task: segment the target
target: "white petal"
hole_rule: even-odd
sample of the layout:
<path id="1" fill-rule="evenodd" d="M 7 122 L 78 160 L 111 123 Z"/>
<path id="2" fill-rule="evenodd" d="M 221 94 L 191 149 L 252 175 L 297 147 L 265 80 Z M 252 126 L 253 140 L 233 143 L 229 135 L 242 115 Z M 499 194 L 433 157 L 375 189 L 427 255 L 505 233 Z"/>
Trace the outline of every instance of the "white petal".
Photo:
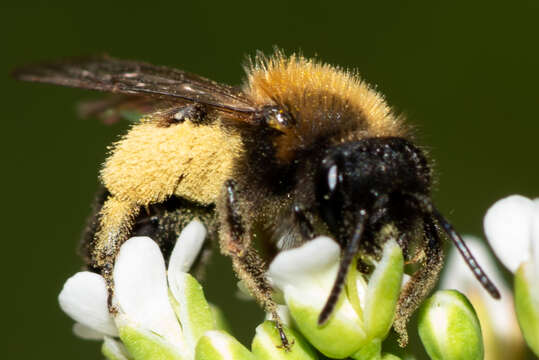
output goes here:
<path id="1" fill-rule="evenodd" d="M 481 284 L 477 280 L 463 258 L 455 248 L 452 248 L 446 264 L 444 273 L 440 281 L 440 286 L 445 289 L 456 289 L 464 293 L 466 292 L 466 289 L 477 288 L 482 288 Z M 478 263 L 489 277 L 502 292 L 510 292 L 505 283 L 505 282 L 492 257 L 493 255 L 482 240 L 476 237 L 464 234 L 463 239 Z M 485 289 L 484 291 L 485 296 L 490 296 Z"/>
<path id="2" fill-rule="evenodd" d="M 181 330 L 169 300 L 165 266 L 163 257 L 157 244 L 148 237 L 133 237 L 123 244 L 118 255 L 114 269 L 115 297 L 120 310 L 131 320 L 139 326 L 162 336 L 173 344 L 184 342 L 181 334 Z"/>
<path id="3" fill-rule="evenodd" d="M 309 282 L 313 280 L 313 273 L 322 273 L 327 269 L 335 266 L 339 259 L 340 255 L 340 247 L 335 241 L 328 237 L 320 236 L 306 243 L 299 248 L 283 251 L 278 254 L 269 266 L 268 275 L 271 279 L 273 285 L 283 290 L 288 285 L 298 285 L 300 288 L 305 282 Z"/>
<path id="4" fill-rule="evenodd" d="M 484 219 L 484 230 L 491 246 L 500 260 L 510 271 L 515 272 L 521 263 L 528 260 L 530 256 L 532 215 L 535 205 L 533 201 L 520 195 L 513 195 L 496 202 L 487 212 Z"/>
<path id="5" fill-rule="evenodd" d="M 501 293 L 501 300 L 493 299 L 477 280 L 465 262 L 456 249 L 452 249 L 440 282 L 440 288 L 445 289 L 456 289 L 463 293 L 472 300 L 479 296 L 482 302 L 486 308 L 495 331 L 502 336 L 509 338 L 514 336 L 514 332 L 517 326 L 517 323 L 513 309 L 513 302 L 512 291 L 507 287 L 501 274 L 492 258 L 492 255 L 482 240 L 475 237 L 469 236 L 463 236 L 464 240 L 477 261 L 485 272 Z"/>
<path id="6" fill-rule="evenodd" d="M 105 334 L 104 334 L 84 325 L 80 323 L 75 323 L 72 329 L 74 334 L 79 337 L 86 340 L 102 340 L 105 338 Z"/>
<path id="7" fill-rule="evenodd" d="M 197 220 L 193 220 L 183 229 L 176 243 L 171 255 L 169 263 L 169 271 L 175 271 L 188 272 L 200 251 L 207 233 L 206 229 L 202 223 Z"/>
<path id="8" fill-rule="evenodd" d="M 104 334 L 114 336 L 118 335 L 116 327 L 112 318 L 109 313 L 107 305 L 107 294 L 105 280 L 100 275 L 86 271 L 77 273 L 67 280 L 58 298 L 61 309 L 77 322 Z"/>

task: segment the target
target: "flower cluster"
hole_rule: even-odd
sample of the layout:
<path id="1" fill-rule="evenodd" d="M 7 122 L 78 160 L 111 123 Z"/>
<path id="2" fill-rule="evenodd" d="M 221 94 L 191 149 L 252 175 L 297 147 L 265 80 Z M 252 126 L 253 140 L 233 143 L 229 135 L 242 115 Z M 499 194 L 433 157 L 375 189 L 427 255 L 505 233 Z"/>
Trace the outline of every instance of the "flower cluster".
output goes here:
<path id="1" fill-rule="evenodd" d="M 295 323 L 301 332 L 320 352 L 329 357 L 341 359 L 346 357 L 365 358 L 365 351 L 380 355 L 381 344 L 391 328 L 402 281 L 404 260 L 401 249 L 394 239 L 387 241 L 384 246 L 382 259 L 376 266 L 368 281 L 356 270 L 351 271 L 346 284 L 346 289 L 327 324 L 319 327 L 317 320 L 331 289 L 337 273 L 341 247 L 334 241 L 326 237 L 319 237 L 298 248 L 280 253 L 271 264 L 268 274 L 274 286 L 282 291 L 286 304 Z"/>
<path id="2" fill-rule="evenodd" d="M 170 258 L 168 269 L 157 245 L 147 237 L 130 238 L 120 249 L 113 275 L 115 287 L 113 305 L 117 312 L 109 313 L 105 281 L 99 274 L 79 271 L 66 282 L 59 298 L 62 309 L 76 321 L 73 331 L 80 337 L 103 340 L 102 352 L 109 359 L 123 360 L 128 359 L 316 359 L 320 358 L 385 359 L 400 359 L 394 355 L 382 352 L 382 344 L 391 328 L 400 291 L 405 278 L 403 253 L 395 238 L 383 244 L 382 256 L 369 276 L 359 273 L 353 263 L 346 280 L 345 288 L 328 322 L 320 326 L 317 321 L 337 274 L 341 251 L 339 245 L 330 238 L 321 236 L 297 248 L 279 253 L 270 265 L 267 273 L 286 322 L 285 332 L 292 346 L 288 351 L 282 348 L 278 331 L 270 319 L 258 325 L 250 350 L 237 341 L 228 331 L 219 309 L 207 302 L 201 286 L 188 272 L 200 250 L 206 235 L 204 226 L 195 220 L 183 229 Z M 419 313 L 418 332 L 428 354 L 432 359 L 497 359 L 509 350 L 516 358 L 523 353 L 522 341 L 512 312 L 513 302 L 512 293 L 503 283 L 485 245 L 477 239 L 466 237 L 466 241 L 478 260 L 500 289 L 503 299 L 499 303 L 484 294 L 460 257 L 449 256 L 448 269 L 441 281 L 441 288 L 454 290 L 439 290 L 424 303 Z M 539 203 L 519 196 L 513 196 L 499 201 L 488 211 L 484 222 L 487 238 L 501 261 L 515 274 L 515 294 L 514 305 L 524 337 L 535 353 L 539 352 Z"/>
<path id="3" fill-rule="evenodd" d="M 158 246 L 148 237 L 135 237 L 128 240 L 122 247 L 118 256 L 113 276 L 115 284 L 114 306 L 117 310 L 113 315 L 109 313 L 105 280 L 99 275 L 89 272 L 77 273 L 66 282 L 59 298 L 61 308 L 77 322 L 74 327 L 75 333 L 84 337 L 104 339 L 103 352 L 110 359 L 153 358 L 188 359 L 193 358 L 194 348 L 200 337 L 209 330 L 217 329 L 217 325 L 199 284 L 187 272 L 203 244 L 206 231 L 200 222 L 192 222 L 184 229 L 170 258 L 168 273 L 165 268 L 165 263 Z M 182 322 L 177 321 L 181 316 Z"/>
<path id="4" fill-rule="evenodd" d="M 331 288 L 337 271 L 340 254 L 340 247 L 330 238 L 320 237 L 296 249 L 280 253 L 270 266 L 268 275 L 287 307 L 281 306 L 292 318 L 291 327 L 285 327 L 285 332 L 292 346 L 289 352 L 282 349 L 278 332 L 271 321 L 264 322 L 257 329 L 250 351 L 233 338 L 221 324 L 215 308 L 208 304 L 199 283 L 187 272 L 201 248 L 206 232 L 201 222 L 193 221 L 182 232 L 172 253 L 167 271 L 164 260 L 157 245 L 147 237 L 132 237 L 120 248 L 113 275 L 115 287 L 113 304 L 117 311 L 109 314 L 105 281 L 98 273 L 79 272 L 66 281 L 59 298 L 62 309 L 75 320 L 74 333 L 85 338 L 103 340 L 102 352 L 109 359 L 275 359 L 283 358 L 317 359 L 320 353 L 333 358 L 353 357 L 359 359 L 381 357 L 381 344 L 391 327 L 403 275 L 403 254 L 395 240 L 390 240 L 384 245 L 382 257 L 369 279 L 352 270 L 346 285 L 346 289 L 329 321 L 323 326 L 317 325 L 317 319 Z M 397 357 L 385 354 L 388 359 Z"/>
<path id="5" fill-rule="evenodd" d="M 497 201 L 487 212 L 484 219 L 484 229 L 488 242 L 498 258 L 514 276 L 514 287 L 513 291 L 506 286 L 503 278 L 499 272 L 486 245 L 480 239 L 465 235 L 466 243 L 478 261 L 500 290 L 501 300 L 492 299 L 477 282 L 460 256 L 450 255 L 440 286 L 447 289 L 457 289 L 468 297 L 479 316 L 484 344 L 484 358 L 490 360 L 506 359 L 509 353 L 512 359 L 525 359 L 525 341 L 535 354 L 539 354 L 539 199 L 531 200 L 517 194 Z M 419 333 L 430 356 L 437 359 L 453 358 L 450 353 L 457 347 L 453 344 L 467 344 L 475 342 L 473 332 L 466 335 L 466 339 L 459 339 L 459 334 L 466 334 L 460 330 L 450 330 L 451 326 L 462 326 L 462 321 L 442 322 L 438 319 L 439 311 L 433 302 L 440 303 L 444 297 L 452 293 L 439 292 L 423 306 L 419 323 Z M 468 354 L 463 358 L 471 358 L 472 354 Z M 468 345 L 462 349 L 474 347 Z M 439 354 L 444 353 L 445 357 Z"/>

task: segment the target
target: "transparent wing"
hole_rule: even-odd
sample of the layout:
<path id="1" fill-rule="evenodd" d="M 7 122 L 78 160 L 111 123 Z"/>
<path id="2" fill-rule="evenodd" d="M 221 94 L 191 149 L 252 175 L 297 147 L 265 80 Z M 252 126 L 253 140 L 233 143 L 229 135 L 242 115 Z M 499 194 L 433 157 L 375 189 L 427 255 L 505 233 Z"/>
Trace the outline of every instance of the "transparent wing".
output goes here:
<path id="1" fill-rule="evenodd" d="M 200 76 L 179 70 L 149 64 L 142 62 L 115 59 L 106 55 L 92 57 L 71 59 L 21 68 L 14 71 L 13 76 L 18 79 L 28 81 L 56 84 L 66 86 L 116 93 L 130 94 L 172 100 L 180 100 L 200 103 L 224 110 L 243 113 L 254 113 L 256 109 L 248 98 L 238 88 L 215 82 Z"/>

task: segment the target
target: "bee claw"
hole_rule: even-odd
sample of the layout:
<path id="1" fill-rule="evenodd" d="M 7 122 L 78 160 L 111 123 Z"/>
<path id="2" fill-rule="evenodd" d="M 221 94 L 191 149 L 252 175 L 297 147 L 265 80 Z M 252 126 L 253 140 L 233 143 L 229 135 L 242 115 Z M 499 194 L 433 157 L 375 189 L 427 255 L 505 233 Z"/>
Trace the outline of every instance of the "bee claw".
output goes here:
<path id="1" fill-rule="evenodd" d="M 279 349 L 283 349 L 287 352 L 289 352 L 291 351 L 291 347 L 294 345 L 295 341 L 293 339 L 290 343 L 288 340 L 285 333 L 280 325 L 277 325 L 281 341 L 281 345 L 277 346 Z"/>

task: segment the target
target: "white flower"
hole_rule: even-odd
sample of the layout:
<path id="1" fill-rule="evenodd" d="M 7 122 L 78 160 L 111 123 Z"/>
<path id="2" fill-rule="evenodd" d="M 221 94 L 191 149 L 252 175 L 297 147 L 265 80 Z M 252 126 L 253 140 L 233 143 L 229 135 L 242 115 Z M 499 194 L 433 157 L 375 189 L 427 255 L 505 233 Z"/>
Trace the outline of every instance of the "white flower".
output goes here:
<path id="1" fill-rule="evenodd" d="M 74 326 L 75 334 L 91 339 L 102 339 L 106 337 L 133 337 L 146 335 L 161 344 L 161 351 L 177 355 L 176 358 L 193 358 L 195 345 L 199 337 L 207 330 L 214 329 L 215 325 L 210 309 L 201 292 L 200 285 L 187 273 L 202 245 L 207 232 L 199 221 L 192 221 L 182 232 L 171 255 L 167 274 L 163 257 L 157 244 L 148 237 L 133 237 L 122 245 L 116 261 L 113 276 L 115 286 L 114 303 L 119 312 L 113 317 L 108 311 L 105 281 L 100 275 L 86 271 L 77 273 L 67 280 L 59 296 L 59 302 L 62 309 L 77 322 Z M 191 319 L 189 309 L 197 305 L 197 311 Z M 178 317 L 182 317 L 182 325 L 178 321 Z M 123 341 L 129 349 L 129 342 Z M 111 344 L 112 339 L 108 338 L 108 343 Z"/>
<path id="2" fill-rule="evenodd" d="M 297 248 L 279 253 L 270 265 L 268 275 L 273 285 L 283 292 L 285 301 L 289 309 L 291 316 L 301 332 L 320 352 L 329 357 L 340 358 L 351 356 L 366 348 L 380 354 L 381 341 L 385 338 L 391 326 L 400 289 L 403 271 L 403 256 L 400 248 L 394 239 L 389 240 L 384 244 L 383 255 L 368 281 L 352 265 L 346 283 L 346 291 L 342 292 L 338 303 L 327 323 L 318 326 L 318 317 L 329 295 L 338 270 L 341 250 L 337 243 L 331 239 L 323 236 L 312 240 Z"/>
<path id="3" fill-rule="evenodd" d="M 472 253 L 485 272 L 497 287 L 501 294 L 501 299 L 497 300 L 493 298 L 483 288 L 470 271 L 468 266 L 456 250 L 452 249 L 447 261 L 444 272 L 440 281 L 440 289 L 456 289 L 465 295 L 469 299 L 476 311 L 480 321 L 485 345 L 485 360 L 504 359 L 508 350 L 516 360 L 524 356 L 524 344 L 514 311 L 514 302 L 511 290 L 507 287 L 501 274 L 497 268 L 487 247 L 480 239 L 470 236 L 463 236 L 464 240 Z"/>
<path id="4" fill-rule="evenodd" d="M 519 195 L 513 195 L 498 201 L 488 210 L 484 220 L 484 227 L 485 233 L 494 251 L 498 257 L 510 271 L 514 273 L 515 305 L 517 316 L 524 338 L 535 354 L 539 356 L 539 199 L 532 200 Z"/>
<path id="5" fill-rule="evenodd" d="M 108 312 L 105 281 L 100 275 L 89 272 L 78 272 L 66 282 L 59 298 L 61 308 L 77 322 L 73 329 L 75 334 L 87 339 L 103 339 L 102 353 L 110 360 L 151 360 L 155 359 L 174 360 L 222 360 L 257 359 L 261 360 L 278 359 L 316 360 L 317 355 L 310 345 L 298 334 L 284 326 L 284 331 L 294 347 L 288 352 L 282 349 L 279 334 L 273 322 L 267 320 L 257 328 L 251 352 L 222 328 L 223 321 L 218 313 L 207 303 L 199 283 L 187 273 L 201 248 L 207 231 L 199 221 L 192 221 L 181 233 L 170 257 L 168 271 L 158 245 L 148 237 L 133 237 L 122 245 L 115 264 L 113 276 L 115 287 L 113 302 L 118 311 L 114 316 Z"/>
<path id="6" fill-rule="evenodd" d="M 74 332 L 84 338 L 94 339 L 103 339 L 105 335 L 114 336 L 118 336 L 117 329 L 113 319 L 110 315 L 107 306 L 107 294 L 105 280 L 100 275 L 86 271 L 77 273 L 67 280 L 59 296 L 59 301 L 61 309 L 77 322 L 74 327 Z"/>
<path id="7" fill-rule="evenodd" d="M 533 264 L 539 264 L 539 199 L 531 200 L 525 197 L 518 195 L 512 195 L 498 201 L 490 207 L 485 216 L 484 221 L 484 230 L 488 240 L 495 253 L 500 260 L 511 272 L 515 273 L 519 266 L 524 262 L 532 260 Z"/>

